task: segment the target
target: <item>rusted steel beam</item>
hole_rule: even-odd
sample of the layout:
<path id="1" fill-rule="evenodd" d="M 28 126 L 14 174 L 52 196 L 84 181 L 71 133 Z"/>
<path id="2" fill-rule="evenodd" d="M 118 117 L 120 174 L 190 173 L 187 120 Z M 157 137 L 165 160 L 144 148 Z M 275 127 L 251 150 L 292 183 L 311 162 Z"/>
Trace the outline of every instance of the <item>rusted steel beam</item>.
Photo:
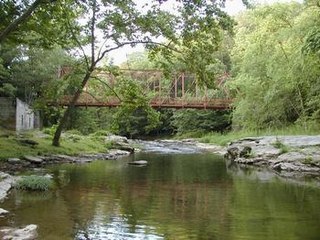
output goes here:
<path id="1" fill-rule="evenodd" d="M 180 99 L 172 100 L 174 99 L 167 99 L 157 98 L 150 101 L 150 106 L 156 108 L 174 108 L 178 109 L 183 108 L 209 109 L 224 110 L 231 109 L 232 101 L 231 99 L 218 99 L 207 101 L 193 101 L 185 102 Z M 121 105 L 121 101 L 113 99 L 112 100 L 104 102 L 83 101 L 79 101 L 74 105 L 77 107 L 116 107 Z M 65 100 L 64 101 L 60 101 L 56 103 L 47 104 L 49 105 L 54 105 L 65 106 L 69 105 L 69 101 Z"/>

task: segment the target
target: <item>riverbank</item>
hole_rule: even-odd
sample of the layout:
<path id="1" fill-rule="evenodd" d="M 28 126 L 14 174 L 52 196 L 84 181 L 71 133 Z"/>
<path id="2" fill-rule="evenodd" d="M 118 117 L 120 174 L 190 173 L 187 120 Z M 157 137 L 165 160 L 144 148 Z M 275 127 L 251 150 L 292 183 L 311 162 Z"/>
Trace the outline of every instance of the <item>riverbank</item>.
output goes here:
<path id="1" fill-rule="evenodd" d="M 28 169 L 34 169 L 41 168 L 47 165 L 67 163 L 81 164 L 90 162 L 97 159 L 104 160 L 113 160 L 130 154 L 134 152 L 134 147 L 129 143 L 127 138 L 108 134 L 104 132 L 99 132 L 95 134 L 87 136 L 80 135 L 68 132 L 63 134 L 61 147 L 57 147 L 51 146 L 51 135 L 41 132 L 35 131 L 17 134 L 9 133 L 2 133 L 0 137 L 0 144 L 1 148 L 0 155 L 0 202 L 4 199 L 9 191 L 13 186 L 15 182 L 15 176 Z"/>
<path id="2" fill-rule="evenodd" d="M 297 136 L 272 136 L 250 137 L 241 138 L 230 142 L 224 146 L 210 143 L 203 143 L 196 139 L 172 140 L 163 140 L 157 141 L 161 144 L 165 143 L 179 145 L 177 144 L 193 146 L 192 148 L 214 153 L 225 157 L 228 166 L 230 167 L 237 166 L 245 168 L 262 168 L 267 169 L 282 177 L 289 177 L 297 179 L 303 179 L 307 176 L 320 181 L 320 135 L 315 136 L 303 135 L 299 135 Z"/>
<path id="3" fill-rule="evenodd" d="M 243 165 L 250 165 L 262 167 L 266 167 L 278 173 L 283 176 L 291 177 L 312 176 L 319 178 L 320 176 L 320 135 L 316 136 L 275 136 L 253 137 L 244 138 L 231 142 L 225 149 L 225 157 L 232 163 Z"/>

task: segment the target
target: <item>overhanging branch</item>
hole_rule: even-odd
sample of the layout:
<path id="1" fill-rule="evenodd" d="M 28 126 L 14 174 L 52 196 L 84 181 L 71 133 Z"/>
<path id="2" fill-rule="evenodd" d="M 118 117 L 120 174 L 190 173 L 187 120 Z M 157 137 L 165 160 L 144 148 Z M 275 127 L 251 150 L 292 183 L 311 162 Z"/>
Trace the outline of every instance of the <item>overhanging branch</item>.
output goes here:
<path id="1" fill-rule="evenodd" d="M 94 76 L 90 77 L 97 80 L 98 80 L 98 81 L 108 87 L 121 102 L 122 100 L 119 96 L 114 90 L 114 89 L 109 86 L 109 84 L 108 84 L 104 81 L 98 77 Z"/>
<path id="2" fill-rule="evenodd" d="M 169 44 L 159 43 L 160 42 L 147 41 L 128 41 L 130 42 L 125 42 L 121 43 L 116 46 L 109 48 L 103 51 L 99 57 L 97 58 L 95 63 L 97 63 L 103 59 L 107 53 L 108 53 L 115 50 L 127 45 L 145 44 L 150 44 L 155 45 L 162 46 L 179 53 L 183 53 L 182 52 L 175 48 L 170 46 L 170 42 Z"/>
<path id="3" fill-rule="evenodd" d="M 16 19 L 11 23 L 1 32 L 0 33 L 0 43 L 4 41 L 6 37 L 20 25 L 20 24 L 28 19 L 40 4 L 47 2 L 43 0 L 36 0 L 21 16 Z M 49 2 L 50 4 L 50 1 Z"/>

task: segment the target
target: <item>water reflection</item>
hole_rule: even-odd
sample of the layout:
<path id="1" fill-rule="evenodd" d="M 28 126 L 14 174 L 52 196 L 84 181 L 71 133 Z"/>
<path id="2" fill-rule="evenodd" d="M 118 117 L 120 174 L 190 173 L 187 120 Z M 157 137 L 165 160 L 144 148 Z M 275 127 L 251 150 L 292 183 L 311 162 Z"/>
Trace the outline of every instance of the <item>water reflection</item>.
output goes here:
<path id="1" fill-rule="evenodd" d="M 13 213 L 5 224 L 20 225 L 33 223 L 39 225 L 40 239 L 230 239 L 317 239 L 320 234 L 319 224 L 320 216 L 320 192 L 318 188 L 297 185 L 281 181 L 279 178 L 264 171 L 259 172 L 251 170 L 243 171 L 227 168 L 224 161 L 218 157 L 208 154 L 167 154 L 141 153 L 131 158 L 149 160 L 149 164 L 144 167 L 135 167 L 127 164 L 130 158 L 116 161 L 98 161 L 85 165 L 63 165 L 48 169 L 53 175 L 57 186 L 56 190 L 43 198 L 37 197 L 31 193 L 13 193 L 3 207 Z"/>

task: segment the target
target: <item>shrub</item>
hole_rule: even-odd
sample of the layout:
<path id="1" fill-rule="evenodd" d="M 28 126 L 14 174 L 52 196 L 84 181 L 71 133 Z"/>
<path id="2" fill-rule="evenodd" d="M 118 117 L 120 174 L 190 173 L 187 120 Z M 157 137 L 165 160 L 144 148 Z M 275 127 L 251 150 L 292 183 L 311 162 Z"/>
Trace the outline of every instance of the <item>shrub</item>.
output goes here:
<path id="1" fill-rule="evenodd" d="M 53 136 L 56 130 L 57 126 L 58 125 L 53 125 L 49 128 L 47 128 L 43 129 L 43 133 Z"/>
<path id="2" fill-rule="evenodd" d="M 289 151 L 289 147 L 283 143 L 277 138 L 275 142 L 271 144 L 275 147 L 275 148 L 280 149 L 280 154 L 283 154 L 288 152 Z"/>
<path id="3" fill-rule="evenodd" d="M 18 180 L 15 186 L 15 188 L 22 190 L 41 191 L 46 191 L 53 187 L 53 180 L 47 177 L 43 176 L 29 175 L 31 176 L 25 176 Z"/>
<path id="4" fill-rule="evenodd" d="M 106 136 L 110 135 L 110 132 L 106 130 L 100 130 L 95 132 L 89 135 L 93 136 Z"/>

